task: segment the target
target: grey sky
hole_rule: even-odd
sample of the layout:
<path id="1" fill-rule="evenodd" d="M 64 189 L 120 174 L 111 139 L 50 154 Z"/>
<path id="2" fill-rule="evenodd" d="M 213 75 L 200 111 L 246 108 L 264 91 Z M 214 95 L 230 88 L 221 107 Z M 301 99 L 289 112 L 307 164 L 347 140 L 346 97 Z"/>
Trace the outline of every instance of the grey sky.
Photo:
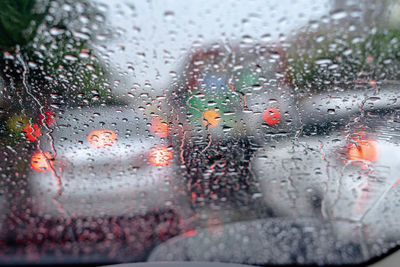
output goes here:
<path id="1" fill-rule="evenodd" d="M 227 43 L 236 43 L 242 41 L 250 42 L 262 40 L 267 41 L 275 41 L 280 38 L 279 34 L 290 34 L 293 29 L 297 29 L 312 19 L 317 19 L 328 12 L 329 6 L 329 1 L 315 1 L 311 0 L 295 1 L 291 0 L 251 1 L 236 1 L 232 0 L 224 1 L 176 0 L 134 1 L 120 0 L 116 1 L 96 0 L 101 3 L 106 14 L 107 20 L 114 28 L 113 32 L 117 37 L 113 36 L 112 40 L 98 40 L 96 47 L 105 58 L 123 77 L 117 93 L 124 94 L 130 91 L 139 91 L 133 88 L 136 81 L 142 89 L 146 83 L 156 89 L 155 93 L 162 93 L 171 78 L 170 72 L 179 71 L 179 64 L 186 55 L 189 48 L 206 44 L 216 41 Z"/>

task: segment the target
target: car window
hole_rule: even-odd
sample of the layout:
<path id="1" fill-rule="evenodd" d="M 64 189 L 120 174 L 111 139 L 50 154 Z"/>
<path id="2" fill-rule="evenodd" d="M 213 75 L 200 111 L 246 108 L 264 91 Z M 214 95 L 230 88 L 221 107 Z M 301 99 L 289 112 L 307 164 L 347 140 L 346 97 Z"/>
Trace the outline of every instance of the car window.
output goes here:
<path id="1" fill-rule="evenodd" d="M 99 264 L 154 261 L 203 261 L 266 265 L 350 265 L 377 261 L 397 250 L 400 239 L 398 233 L 400 130 L 399 92 L 400 54 L 400 2 L 396 0 L 374 1 L 329 0 L 319 1 L 204 1 L 2 0 L 0 7 L 0 264 Z"/>

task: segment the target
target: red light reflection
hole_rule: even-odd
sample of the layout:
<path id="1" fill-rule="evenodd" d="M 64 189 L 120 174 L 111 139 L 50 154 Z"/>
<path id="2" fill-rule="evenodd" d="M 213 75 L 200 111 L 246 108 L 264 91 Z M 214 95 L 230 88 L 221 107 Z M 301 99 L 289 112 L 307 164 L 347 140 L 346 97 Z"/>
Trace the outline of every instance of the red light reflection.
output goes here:
<path id="1" fill-rule="evenodd" d="M 196 230 L 190 230 L 186 232 L 183 234 L 185 237 L 191 237 L 197 235 L 198 231 Z"/>

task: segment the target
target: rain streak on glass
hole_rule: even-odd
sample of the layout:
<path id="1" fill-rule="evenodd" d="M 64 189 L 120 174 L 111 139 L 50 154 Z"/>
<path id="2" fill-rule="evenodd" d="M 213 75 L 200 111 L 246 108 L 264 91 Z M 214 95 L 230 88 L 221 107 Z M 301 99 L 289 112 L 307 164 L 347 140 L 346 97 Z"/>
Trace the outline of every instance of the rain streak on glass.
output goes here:
<path id="1" fill-rule="evenodd" d="M 124 262 L 169 261 L 221 262 L 262 265 L 347 265 L 378 261 L 399 248 L 400 166 L 400 103 L 400 1 L 311 0 L 235 1 L 194 1 L 16 0 L 2 0 L 0 7 L 0 264 L 103 264 Z"/>

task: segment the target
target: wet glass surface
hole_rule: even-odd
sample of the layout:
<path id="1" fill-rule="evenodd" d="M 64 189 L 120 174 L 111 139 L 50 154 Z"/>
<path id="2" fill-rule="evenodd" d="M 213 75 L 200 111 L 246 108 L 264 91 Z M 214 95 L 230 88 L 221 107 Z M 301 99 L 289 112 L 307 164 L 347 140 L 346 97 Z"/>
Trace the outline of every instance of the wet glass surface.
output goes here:
<path id="1" fill-rule="evenodd" d="M 312 264 L 325 265 L 360 264 L 388 254 L 399 247 L 400 163 L 400 106 L 398 102 L 400 65 L 400 2 L 393 0 L 381 1 L 274 1 L 266 4 L 262 1 L 239 2 L 161 1 L 48 1 L 2 0 L 0 7 L 0 263 L 49 264 L 133 262 L 144 261 L 212 261 L 257 264 Z"/>

